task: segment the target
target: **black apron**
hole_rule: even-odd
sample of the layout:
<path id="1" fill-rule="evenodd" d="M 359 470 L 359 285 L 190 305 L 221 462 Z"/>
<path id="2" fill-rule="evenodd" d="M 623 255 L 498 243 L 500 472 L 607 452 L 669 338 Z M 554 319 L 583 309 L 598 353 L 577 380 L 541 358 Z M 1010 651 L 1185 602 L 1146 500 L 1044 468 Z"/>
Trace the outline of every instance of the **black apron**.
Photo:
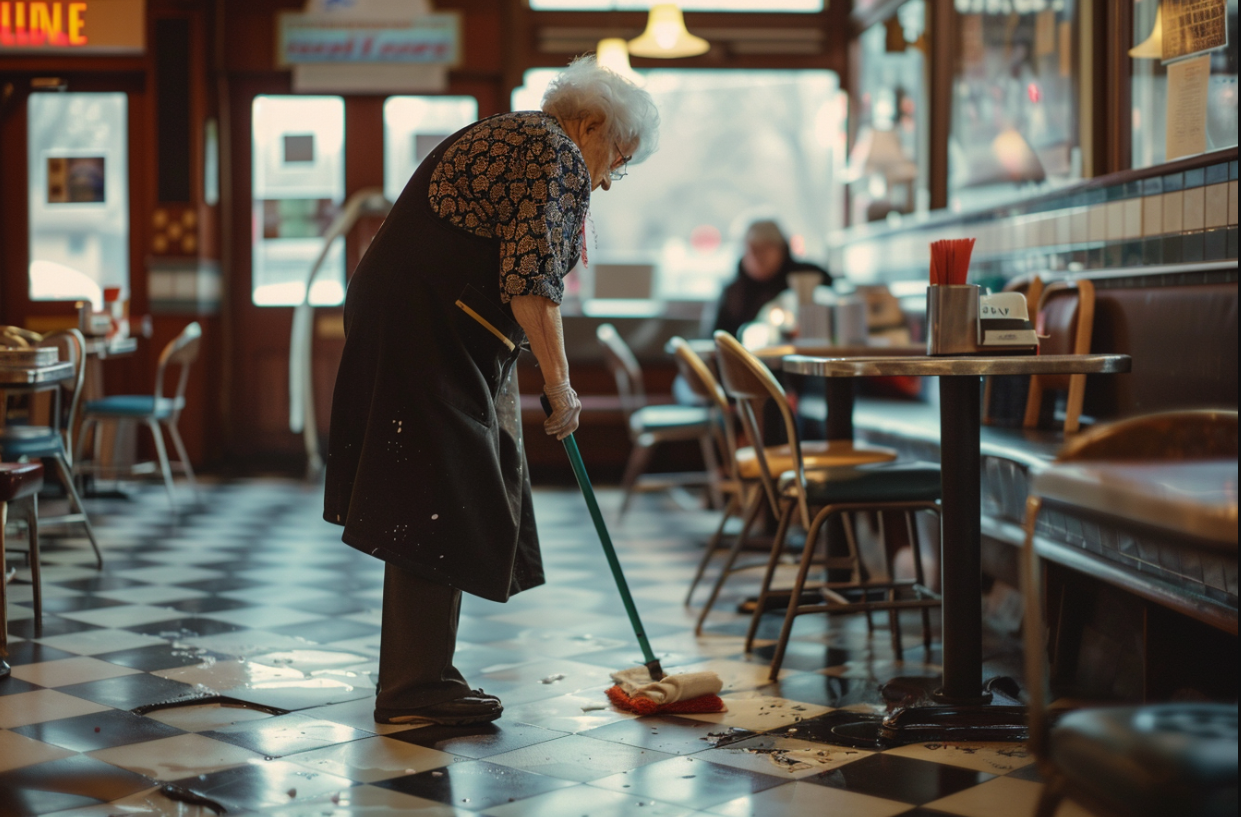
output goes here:
<path id="1" fill-rule="evenodd" d="M 346 342 L 334 390 L 327 463 L 324 519 L 344 526 L 344 543 L 433 581 L 498 602 L 544 581 L 523 444 L 515 364 L 525 334 L 500 299 L 499 242 L 457 228 L 433 213 L 428 200 L 429 180 L 443 153 L 467 128 L 450 137 L 422 161 L 358 266 L 348 288 L 344 313 Z"/>

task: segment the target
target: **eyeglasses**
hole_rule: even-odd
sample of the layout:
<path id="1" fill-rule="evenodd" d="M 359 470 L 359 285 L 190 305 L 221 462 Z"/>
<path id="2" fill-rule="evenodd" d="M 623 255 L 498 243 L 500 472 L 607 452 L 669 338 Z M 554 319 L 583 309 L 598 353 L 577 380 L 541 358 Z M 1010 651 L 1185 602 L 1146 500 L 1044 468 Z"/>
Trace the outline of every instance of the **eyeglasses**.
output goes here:
<path id="1" fill-rule="evenodd" d="M 632 159 L 632 155 L 625 155 L 618 146 L 615 146 L 618 157 L 609 173 L 611 181 L 617 181 L 623 179 L 627 174 L 627 164 Z"/>

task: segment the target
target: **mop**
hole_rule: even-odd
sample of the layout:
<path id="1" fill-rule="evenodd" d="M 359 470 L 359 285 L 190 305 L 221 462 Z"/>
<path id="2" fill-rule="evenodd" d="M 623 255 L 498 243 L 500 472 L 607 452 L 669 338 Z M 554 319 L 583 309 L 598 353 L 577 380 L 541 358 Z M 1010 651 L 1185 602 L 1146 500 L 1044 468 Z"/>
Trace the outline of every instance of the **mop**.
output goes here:
<path id="1" fill-rule="evenodd" d="M 668 676 L 664 672 L 649 643 L 594 493 L 573 434 L 568 434 L 563 442 L 577 481 L 585 500 L 624 606 L 645 660 L 645 665 L 612 673 L 611 678 L 616 683 L 605 692 L 614 707 L 641 715 L 724 712 L 726 708 L 718 693 L 722 690 L 722 680 L 713 672 L 686 673 Z M 551 407 L 545 395 L 540 398 L 544 409 L 550 417 Z"/>

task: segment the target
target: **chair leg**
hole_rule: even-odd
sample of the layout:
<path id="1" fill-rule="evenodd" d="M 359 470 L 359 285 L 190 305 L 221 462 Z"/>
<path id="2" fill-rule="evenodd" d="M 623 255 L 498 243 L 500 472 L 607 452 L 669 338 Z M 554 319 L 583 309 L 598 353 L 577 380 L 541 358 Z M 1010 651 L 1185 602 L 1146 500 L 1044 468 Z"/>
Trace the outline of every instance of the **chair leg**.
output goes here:
<path id="1" fill-rule="evenodd" d="M 90 426 L 97 422 L 89 417 L 84 417 L 81 422 L 74 451 L 73 461 L 75 464 L 75 475 L 80 476 L 84 473 L 83 462 L 83 453 Z M 92 459 L 91 464 L 92 471 L 96 473 L 98 464 L 97 460 Z"/>
<path id="2" fill-rule="evenodd" d="M 643 473 L 649 462 L 653 450 L 653 446 L 640 443 L 635 443 L 627 463 L 622 482 L 623 494 L 622 502 L 617 518 L 618 524 L 628 509 L 631 502 L 638 477 Z"/>
<path id="3" fill-rule="evenodd" d="M 745 542 L 748 538 L 751 527 L 757 518 L 763 502 L 764 496 L 761 486 L 754 486 L 751 491 L 750 497 L 746 504 L 742 528 L 730 549 L 725 562 L 708 598 L 701 611 L 695 626 L 695 635 L 700 635 L 706 619 L 714 605 L 727 578 L 731 574 L 732 568 Z"/>
<path id="4" fill-rule="evenodd" d="M 42 596 L 41 563 L 39 544 L 39 535 L 37 494 L 30 496 L 27 506 L 27 515 L 28 551 L 32 577 L 35 620 L 35 637 L 42 637 Z"/>
<path id="5" fill-rule="evenodd" d="M 185 446 L 178 429 L 174 423 L 169 422 L 165 424 L 184 470 L 196 505 L 202 505 L 201 498 L 193 469 Z"/>
<path id="6" fill-rule="evenodd" d="M 86 511 L 74 483 L 74 476 L 66 461 L 60 456 L 54 458 L 58 472 L 65 486 L 70 499 L 73 506 L 82 517 L 81 521 L 96 557 L 97 569 L 102 569 L 103 562 L 102 555 Z"/>
<path id="7" fill-rule="evenodd" d="M 707 433 L 698 438 L 708 479 L 707 487 L 710 507 L 717 508 L 723 506 L 723 497 L 720 487 L 720 469 L 715 450 L 715 442 L 712 433 Z"/>
<path id="8" fill-rule="evenodd" d="M 745 638 L 744 653 L 751 652 L 760 622 L 765 609 L 775 571 L 783 551 L 788 528 L 793 517 L 797 510 L 797 503 L 788 501 L 783 508 L 758 597 Z M 796 604 L 797 598 L 790 598 L 790 604 Z"/>
<path id="9" fill-rule="evenodd" d="M 855 584 L 861 584 L 863 580 L 860 553 L 856 543 L 856 535 L 853 514 L 846 512 L 841 515 L 843 528 L 849 553 L 849 558 L 852 562 L 851 573 L 851 582 Z M 868 638 L 873 638 L 874 632 L 874 624 L 872 611 L 868 609 L 864 613 L 867 626 Z M 883 520 L 882 513 L 878 514 L 880 529 L 880 542 L 885 541 L 882 529 Z M 869 597 L 866 590 L 863 590 L 863 600 L 867 601 Z"/>
<path id="10" fill-rule="evenodd" d="M 821 517 L 816 517 L 807 533 L 806 540 L 795 581 L 792 588 L 790 601 L 776 646 L 770 669 L 769 680 L 773 681 L 777 680 L 790 637 L 794 621 L 798 613 L 799 603 L 816 547 L 818 534 L 823 524 L 831 515 L 831 511 L 821 512 Z"/>
<path id="11" fill-rule="evenodd" d="M 915 575 L 915 580 L 920 587 L 927 587 L 916 523 L 914 517 L 914 511 L 905 511 L 905 518 L 908 537 L 913 555 Z M 931 626 L 930 609 L 924 606 L 921 610 L 923 644 L 924 648 L 924 662 L 930 663 L 932 637 Z"/>
<path id="12" fill-rule="evenodd" d="M 169 500 L 174 516 L 177 514 L 177 505 L 174 484 L 170 465 L 159 422 L 153 419 L 147 419 L 145 423 L 152 433 L 160 466 Z"/>
<path id="13" fill-rule="evenodd" d="M 694 591 L 701 580 L 711 559 L 719 548 L 719 544 L 722 538 L 724 530 L 729 519 L 740 510 L 738 498 L 740 494 L 734 494 L 730 497 L 719 525 L 705 547 L 704 552 L 685 598 L 684 605 L 689 606 Z"/>

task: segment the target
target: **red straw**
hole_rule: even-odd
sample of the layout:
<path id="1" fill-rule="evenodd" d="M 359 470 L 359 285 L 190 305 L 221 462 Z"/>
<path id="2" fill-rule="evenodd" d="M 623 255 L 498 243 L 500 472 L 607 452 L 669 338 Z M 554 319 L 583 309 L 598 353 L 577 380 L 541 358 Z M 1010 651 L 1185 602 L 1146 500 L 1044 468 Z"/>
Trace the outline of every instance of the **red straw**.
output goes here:
<path id="1" fill-rule="evenodd" d="M 931 243 L 930 284 L 935 285 L 964 285 L 968 277 L 969 265 L 975 238 L 942 240 Z"/>

